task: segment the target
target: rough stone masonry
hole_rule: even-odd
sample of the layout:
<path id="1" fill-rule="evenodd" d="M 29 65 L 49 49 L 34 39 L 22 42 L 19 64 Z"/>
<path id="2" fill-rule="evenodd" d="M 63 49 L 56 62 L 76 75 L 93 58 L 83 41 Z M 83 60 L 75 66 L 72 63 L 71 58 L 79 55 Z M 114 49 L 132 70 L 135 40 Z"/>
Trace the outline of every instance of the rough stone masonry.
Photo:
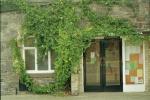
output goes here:
<path id="1" fill-rule="evenodd" d="M 18 90 L 19 82 L 18 76 L 13 72 L 12 65 L 12 54 L 10 46 L 10 42 L 12 38 L 17 36 L 17 34 L 20 30 L 21 24 L 23 21 L 23 15 L 15 11 L 11 11 L 9 12 L 1 12 L 1 41 L 0 39 L 1 45 L 1 95 L 12 94 L 16 94 L 16 90 Z M 136 3 L 138 3 L 138 7 L 135 11 L 137 12 L 137 15 L 135 17 L 133 10 L 130 8 L 123 6 L 118 6 L 116 5 L 112 6 L 110 13 L 109 11 L 110 16 L 120 18 L 126 18 L 130 20 L 140 32 L 147 30 L 150 30 L 149 28 L 150 26 L 150 18 L 149 20 L 150 12 L 150 4 L 148 0 L 137 0 Z M 146 91 L 150 90 L 150 42 L 146 42 L 145 47 L 146 48 L 145 50 L 146 60 L 145 58 L 146 66 Z M 73 90 L 75 94 L 77 94 L 84 91 L 83 89 L 83 85 L 82 80 L 84 79 L 80 76 L 84 73 L 83 72 L 81 67 L 79 75 L 73 75 L 72 78 L 72 90 Z M 54 75 L 50 74 L 52 75 L 41 75 L 44 77 L 42 77 L 38 75 L 31 75 L 34 79 L 38 80 L 41 84 L 47 83 L 54 80 L 53 79 Z M 103 5 L 99 5 L 94 3 L 90 5 L 90 8 L 94 11 L 98 13 L 102 13 L 104 14 L 106 13 L 108 9 Z M 41 3 L 46 2 L 49 0 L 36 0 Z M 31 0 L 34 2 L 35 2 L 35 0 Z"/>

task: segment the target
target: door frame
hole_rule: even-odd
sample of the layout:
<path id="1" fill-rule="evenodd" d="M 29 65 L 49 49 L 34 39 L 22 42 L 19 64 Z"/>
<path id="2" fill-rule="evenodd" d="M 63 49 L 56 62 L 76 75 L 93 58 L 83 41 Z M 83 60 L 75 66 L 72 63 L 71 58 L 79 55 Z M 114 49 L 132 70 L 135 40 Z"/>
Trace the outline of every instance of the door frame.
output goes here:
<path id="1" fill-rule="evenodd" d="M 101 41 L 104 40 L 116 39 L 119 40 L 120 58 L 120 85 L 118 86 L 113 85 L 115 86 L 103 86 L 107 84 L 106 83 L 104 80 L 106 80 L 105 77 L 106 77 L 106 73 L 103 68 L 104 68 L 106 67 L 101 67 L 101 65 L 99 66 L 100 68 L 100 83 L 103 85 L 97 86 L 87 86 L 86 83 L 86 53 L 83 53 L 83 64 L 84 74 L 83 72 L 84 76 L 84 91 L 87 92 L 113 92 L 111 91 L 116 92 L 122 92 L 123 90 L 123 73 L 122 68 L 123 70 L 122 66 L 123 68 L 122 63 L 122 39 L 117 37 L 105 37 L 107 38 L 99 39 L 100 41 L 99 40 L 99 45 L 101 45 Z M 103 53 L 101 51 L 101 49 L 102 49 L 104 48 L 100 47 L 100 51 L 99 54 Z M 104 49 L 103 51 L 105 51 Z"/>

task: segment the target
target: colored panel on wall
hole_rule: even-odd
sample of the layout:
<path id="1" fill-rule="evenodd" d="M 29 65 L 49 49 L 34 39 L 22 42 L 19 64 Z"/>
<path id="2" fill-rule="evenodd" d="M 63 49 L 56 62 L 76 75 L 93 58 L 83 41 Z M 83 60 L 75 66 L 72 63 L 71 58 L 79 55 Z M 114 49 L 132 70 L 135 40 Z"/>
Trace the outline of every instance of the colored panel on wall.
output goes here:
<path id="1" fill-rule="evenodd" d="M 139 57 L 139 64 L 143 64 L 143 54 L 140 54 Z"/>
<path id="2" fill-rule="evenodd" d="M 135 46 L 130 44 L 126 44 L 125 51 L 126 49 L 125 54 L 126 52 L 125 56 L 127 56 L 125 60 L 126 62 L 125 66 L 126 84 L 142 84 L 144 83 L 144 79 L 143 76 L 144 78 L 143 74 L 144 76 L 143 71 L 143 45 L 137 45 Z"/>
<path id="3" fill-rule="evenodd" d="M 131 61 L 130 64 L 130 69 L 133 70 L 137 67 L 138 63 L 136 62 Z"/>
<path id="4" fill-rule="evenodd" d="M 143 68 L 143 64 L 138 64 L 138 68 Z"/>
<path id="5" fill-rule="evenodd" d="M 137 76 L 137 69 L 132 69 L 134 70 L 130 70 L 129 74 L 132 76 Z"/>
<path id="6" fill-rule="evenodd" d="M 130 61 L 138 61 L 139 59 L 139 54 L 135 53 L 136 54 L 130 54 Z"/>
<path id="7" fill-rule="evenodd" d="M 137 71 L 137 75 L 138 77 L 142 77 L 143 75 L 143 69 L 138 69 Z"/>

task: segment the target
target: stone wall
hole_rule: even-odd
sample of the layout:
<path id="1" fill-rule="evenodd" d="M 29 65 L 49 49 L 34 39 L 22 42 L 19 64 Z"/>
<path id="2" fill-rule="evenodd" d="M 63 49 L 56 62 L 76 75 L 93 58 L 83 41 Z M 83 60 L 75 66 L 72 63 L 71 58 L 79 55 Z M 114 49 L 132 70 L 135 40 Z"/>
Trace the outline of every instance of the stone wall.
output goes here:
<path id="1" fill-rule="evenodd" d="M 76 95 L 80 94 L 84 92 L 84 75 L 83 71 L 84 73 L 83 64 L 83 56 L 82 56 L 78 67 L 79 69 L 76 73 L 72 73 L 71 78 L 71 89 L 72 95 Z"/>
<path id="2" fill-rule="evenodd" d="M 32 73 L 34 74 L 29 74 L 36 83 L 37 84 L 42 85 L 40 86 L 47 85 L 50 83 L 52 83 L 56 80 L 54 80 L 55 78 L 54 77 L 54 73 L 50 73 L 40 74 L 42 73 L 38 74 Z"/>
<path id="3" fill-rule="evenodd" d="M 12 67 L 12 55 L 9 43 L 12 38 L 17 36 L 15 35 L 19 32 L 20 26 L 22 22 L 22 15 L 19 14 L 15 12 L 4 12 L 2 13 L 1 14 L 1 93 L 2 95 L 7 94 L 15 94 L 16 92 L 16 88 L 18 88 L 18 76 L 13 72 Z M 136 28 L 140 31 L 150 30 L 150 18 L 149 20 L 150 14 L 150 4 L 148 0 L 135 0 L 137 5 L 136 9 L 133 10 L 133 8 L 124 6 L 121 6 L 115 5 L 108 9 L 106 6 L 94 3 L 90 5 L 90 8 L 94 11 L 100 14 L 105 14 L 109 13 L 110 16 L 117 18 L 125 18 L 130 20 Z M 80 70 L 78 75 L 76 75 L 72 76 L 72 81 L 71 86 L 72 84 L 72 90 L 77 92 L 84 92 L 83 73 L 83 61 L 81 61 L 80 66 Z M 146 66 L 147 70 L 146 79 L 146 90 L 150 90 L 150 84 L 149 86 L 150 80 L 150 55 L 150 49 L 148 49 L 148 45 L 150 45 L 150 43 L 147 43 L 146 50 Z M 38 82 L 40 83 L 38 84 L 46 84 L 52 81 L 54 81 L 53 75 L 42 75 L 42 78 L 41 75 L 37 74 L 38 75 L 31 75 L 31 77 Z M 40 1 L 45 2 L 44 5 L 48 0 L 30 0 L 33 2 L 37 2 L 35 1 L 42 2 Z M 81 1 L 79 0 L 73 0 L 76 1 Z"/>
<path id="4" fill-rule="evenodd" d="M 4 12 L 6 13 L 1 13 L 1 95 L 14 94 L 16 94 L 16 89 L 19 90 L 19 79 L 17 75 L 13 72 L 12 63 L 12 54 L 11 50 L 10 43 L 13 38 L 17 36 L 17 35 L 20 30 L 22 21 L 23 21 L 23 16 L 21 14 L 14 12 Z M 50 83 L 50 82 L 54 82 L 54 74 L 30 74 L 30 75 L 36 83 L 42 85 Z"/>
<path id="5" fill-rule="evenodd" d="M 12 65 L 12 54 L 10 46 L 10 42 L 13 37 L 16 37 L 16 35 L 18 32 L 20 27 L 21 21 L 22 20 L 21 17 L 22 17 L 21 15 L 14 12 L 11 12 L 7 13 L 1 13 L 1 92 L 2 96 L 4 94 L 15 94 L 16 92 L 16 87 L 18 90 L 18 76 L 13 72 Z"/>
<path id="6" fill-rule="evenodd" d="M 138 30 L 142 32 L 142 31 L 146 30 L 150 30 L 150 18 L 149 20 L 150 14 L 150 2 L 147 0 L 148 1 L 144 0 L 133 0 L 135 4 L 135 8 L 133 4 L 133 8 L 132 6 L 128 6 L 124 4 L 125 5 L 114 5 L 111 7 L 107 7 L 101 4 L 98 4 L 94 3 L 90 4 L 90 8 L 95 12 L 98 14 L 101 14 L 106 15 L 104 14 L 108 15 L 107 14 L 115 18 L 121 18 L 128 19 L 137 29 Z"/>
<path id="7" fill-rule="evenodd" d="M 150 91 L 150 42 L 145 42 L 145 80 L 146 84 L 145 82 L 146 86 L 146 91 Z"/>

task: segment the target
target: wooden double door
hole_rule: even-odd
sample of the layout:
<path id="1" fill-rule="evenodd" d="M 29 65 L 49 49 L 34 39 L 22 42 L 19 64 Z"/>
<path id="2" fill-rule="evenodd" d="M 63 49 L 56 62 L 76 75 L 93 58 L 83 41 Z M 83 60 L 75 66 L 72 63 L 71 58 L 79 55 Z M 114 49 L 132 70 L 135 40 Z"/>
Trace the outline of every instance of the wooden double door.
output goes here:
<path id="1" fill-rule="evenodd" d="M 84 54 L 84 90 L 87 91 L 94 91 L 92 92 L 101 91 L 122 91 L 122 48 L 121 50 L 122 46 L 121 39 L 119 38 L 106 38 L 102 39 L 99 39 L 93 40 L 89 48 L 88 47 Z"/>

